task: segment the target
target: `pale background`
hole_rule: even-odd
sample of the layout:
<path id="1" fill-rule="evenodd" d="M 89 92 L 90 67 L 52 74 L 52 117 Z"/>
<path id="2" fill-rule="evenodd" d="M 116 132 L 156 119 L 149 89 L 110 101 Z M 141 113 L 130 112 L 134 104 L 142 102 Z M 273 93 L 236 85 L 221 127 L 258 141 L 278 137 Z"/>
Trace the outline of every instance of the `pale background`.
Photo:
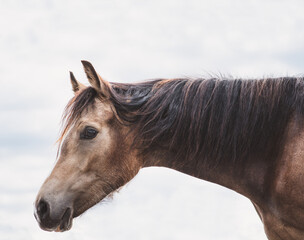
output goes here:
<path id="1" fill-rule="evenodd" d="M 75 220 L 71 231 L 64 233 L 51 233 L 40 230 L 33 216 L 33 204 L 37 191 L 55 163 L 56 153 L 55 141 L 58 136 L 61 114 L 67 101 L 73 96 L 67 71 L 72 70 L 78 79 L 86 83 L 80 60 L 84 59 L 92 62 L 100 74 L 109 81 L 130 82 L 162 77 L 205 76 L 211 74 L 224 74 L 236 77 L 299 76 L 304 72 L 304 0 L 215 0 L 211 1 L 195 0 L 123 0 L 119 1 L 109 0 L 56 0 L 0 0 L 0 190 L 0 240 L 57 239 L 108 239 L 112 240 L 133 239 L 199 239 L 222 240 L 265 239 L 262 225 L 254 209 L 247 199 L 227 189 L 167 169 L 153 168 L 142 170 L 134 180 L 114 196 L 113 200 L 98 205 Z"/>

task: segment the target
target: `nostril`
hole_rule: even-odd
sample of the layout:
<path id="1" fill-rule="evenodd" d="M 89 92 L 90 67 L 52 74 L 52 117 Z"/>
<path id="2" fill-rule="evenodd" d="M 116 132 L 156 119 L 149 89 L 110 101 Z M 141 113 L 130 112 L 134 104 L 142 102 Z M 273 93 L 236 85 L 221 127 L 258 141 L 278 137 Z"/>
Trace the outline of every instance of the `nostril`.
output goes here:
<path id="1" fill-rule="evenodd" d="M 37 206 L 37 213 L 40 219 L 43 219 L 47 217 L 49 213 L 49 205 L 46 201 L 42 200 L 40 200 Z"/>

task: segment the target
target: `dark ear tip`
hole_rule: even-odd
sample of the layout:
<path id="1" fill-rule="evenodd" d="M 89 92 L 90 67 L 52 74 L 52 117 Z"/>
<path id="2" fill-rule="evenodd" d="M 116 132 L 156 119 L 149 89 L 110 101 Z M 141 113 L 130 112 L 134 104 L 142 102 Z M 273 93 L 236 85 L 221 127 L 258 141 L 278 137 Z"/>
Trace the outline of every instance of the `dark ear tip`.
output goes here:
<path id="1" fill-rule="evenodd" d="M 85 60 L 81 60 L 81 61 L 83 65 L 84 66 L 88 66 L 93 67 L 91 63 L 90 62 Z"/>
<path id="2" fill-rule="evenodd" d="M 70 79 L 76 82 L 76 79 L 74 75 L 71 71 L 69 71 L 70 75 Z"/>

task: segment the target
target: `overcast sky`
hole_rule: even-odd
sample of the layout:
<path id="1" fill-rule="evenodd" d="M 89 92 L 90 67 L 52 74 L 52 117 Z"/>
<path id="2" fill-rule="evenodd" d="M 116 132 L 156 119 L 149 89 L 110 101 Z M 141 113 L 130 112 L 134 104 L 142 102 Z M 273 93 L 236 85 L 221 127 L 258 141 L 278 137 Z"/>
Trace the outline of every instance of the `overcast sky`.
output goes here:
<path id="1" fill-rule="evenodd" d="M 57 0 L 0 0 L 0 139 L 0 239 L 175 239 L 265 239 L 262 225 L 249 201 L 243 197 L 229 190 L 167 169 L 153 168 L 144 170 L 111 201 L 97 206 L 75 221 L 71 231 L 63 234 L 42 232 L 38 227 L 32 215 L 35 194 L 55 163 L 56 147 L 54 143 L 58 135 L 61 114 L 68 100 L 72 95 L 68 72 L 73 71 L 77 79 L 87 84 L 80 62 L 83 59 L 91 61 L 101 76 L 110 81 L 119 82 L 132 82 L 161 77 L 199 77 L 211 74 L 222 74 L 235 77 L 252 78 L 268 76 L 298 76 L 303 74 L 304 56 L 304 0 L 215 0 L 211 1 L 197 0 L 155 0 L 151 1 L 133 0 L 124 1 L 106 0 L 73 1 Z"/>

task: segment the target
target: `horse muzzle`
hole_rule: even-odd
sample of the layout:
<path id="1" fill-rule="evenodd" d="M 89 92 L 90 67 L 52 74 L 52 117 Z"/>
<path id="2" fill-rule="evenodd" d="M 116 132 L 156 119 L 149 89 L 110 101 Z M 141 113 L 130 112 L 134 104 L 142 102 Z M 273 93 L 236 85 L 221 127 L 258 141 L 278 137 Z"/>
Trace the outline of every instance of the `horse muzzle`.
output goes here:
<path id="1" fill-rule="evenodd" d="M 52 201 L 49 201 L 45 199 L 41 198 L 42 199 L 37 200 L 35 204 L 35 208 L 34 215 L 41 229 L 48 231 L 52 231 L 61 232 L 69 230 L 72 226 L 73 216 L 73 208 L 70 206 L 66 206 L 66 204 L 60 203 L 52 203 Z"/>

